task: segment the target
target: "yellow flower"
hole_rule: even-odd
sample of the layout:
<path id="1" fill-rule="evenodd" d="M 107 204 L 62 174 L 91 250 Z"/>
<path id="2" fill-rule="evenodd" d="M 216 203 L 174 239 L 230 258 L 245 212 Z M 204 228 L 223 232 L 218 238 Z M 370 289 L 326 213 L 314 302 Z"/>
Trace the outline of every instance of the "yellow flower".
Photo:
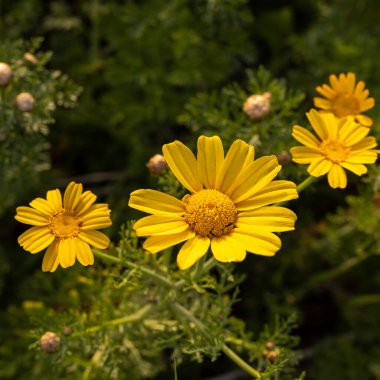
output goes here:
<path id="1" fill-rule="evenodd" d="M 306 114 L 312 127 L 320 139 L 318 139 L 311 133 L 303 127 L 296 125 L 293 128 L 293 137 L 299 142 L 305 146 L 294 147 L 290 149 L 293 159 L 293 161 L 300 164 L 310 164 L 307 170 L 313 177 L 318 177 L 328 173 L 328 179 L 329 185 L 333 188 L 345 188 L 347 184 L 347 178 L 344 168 L 360 176 L 367 172 L 367 168 L 362 164 L 370 164 L 375 162 L 377 158 L 377 151 L 372 149 L 377 146 L 375 137 L 368 137 L 369 128 L 358 125 L 354 120 L 346 118 L 342 119 L 338 119 L 331 113 L 319 112 L 313 109 Z"/>
<path id="2" fill-rule="evenodd" d="M 198 140 L 198 153 L 196 158 L 188 147 L 178 141 L 163 146 L 163 153 L 168 165 L 181 184 L 190 192 L 181 200 L 157 191 L 147 189 L 134 191 L 131 195 L 129 205 L 134 208 L 152 214 L 136 222 L 134 228 L 138 236 L 149 236 L 143 247 L 151 253 L 156 253 L 179 243 L 187 241 L 181 248 L 177 257 L 178 266 L 183 270 L 188 268 L 206 254 L 210 246 L 214 257 L 221 262 L 243 261 L 247 251 L 266 256 L 273 256 L 281 247 L 280 237 L 272 233 L 293 230 L 296 216 L 292 211 L 287 208 L 269 205 L 278 202 L 298 198 L 295 184 L 289 181 L 280 180 L 272 181 L 281 169 L 275 156 L 267 156 L 254 160 L 254 148 L 241 140 L 234 141 L 225 157 L 221 139 L 216 136 L 209 138 L 202 135 Z"/>
<path id="3" fill-rule="evenodd" d="M 354 118 L 358 123 L 368 127 L 370 127 L 373 123 L 372 119 L 367 116 L 360 114 L 374 107 L 375 102 L 374 98 L 369 98 L 369 91 L 365 88 L 365 84 L 362 80 L 356 84 L 356 78 L 354 73 L 349 72 L 347 75 L 342 73 L 338 77 L 335 75 L 329 75 L 330 86 L 326 84 L 316 87 L 316 91 L 325 98 L 314 98 L 314 106 L 325 111 L 332 112 L 336 116 L 340 118 L 349 116 Z"/>
<path id="4" fill-rule="evenodd" d="M 54 272 L 59 264 L 64 268 L 72 266 L 77 258 L 81 264 L 85 266 L 93 264 L 94 258 L 90 245 L 96 248 L 103 249 L 107 248 L 109 244 L 109 238 L 104 234 L 95 230 L 108 227 L 112 224 L 110 217 L 110 211 L 107 204 L 94 204 L 96 197 L 91 191 L 83 191 L 83 185 L 72 182 L 66 188 L 63 199 L 58 188 L 47 192 L 46 200 L 42 198 L 37 198 L 30 202 L 30 207 L 18 206 L 15 220 L 33 226 L 19 236 L 18 242 L 23 248 L 33 254 L 39 252 L 48 247 L 43 259 L 42 270 Z"/>

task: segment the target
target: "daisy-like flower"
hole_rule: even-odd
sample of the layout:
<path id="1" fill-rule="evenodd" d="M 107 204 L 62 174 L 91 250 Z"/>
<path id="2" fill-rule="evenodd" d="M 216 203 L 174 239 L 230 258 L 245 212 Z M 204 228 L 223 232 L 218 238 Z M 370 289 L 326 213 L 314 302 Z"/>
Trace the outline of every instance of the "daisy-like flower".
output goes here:
<path id="1" fill-rule="evenodd" d="M 283 207 L 269 205 L 278 202 L 298 198 L 295 184 L 289 181 L 280 180 L 272 181 L 281 168 L 275 156 L 264 156 L 254 161 L 254 148 L 241 140 L 234 141 L 225 157 L 221 139 L 216 136 L 209 138 L 202 135 L 198 140 L 197 159 L 190 149 L 178 141 L 163 146 L 163 154 L 168 165 L 181 184 L 190 192 L 181 200 L 161 192 L 147 189 L 134 191 L 131 195 L 129 205 L 133 208 L 152 214 L 137 221 L 134 226 L 137 236 L 149 236 L 144 244 L 144 249 L 151 253 L 155 253 L 185 241 L 177 257 L 178 266 L 183 270 L 190 267 L 208 252 L 210 245 L 214 257 L 221 262 L 243 261 L 246 256 L 246 251 L 265 256 L 272 256 L 281 248 L 281 239 L 272 232 L 293 231 L 296 215 L 290 210 Z"/>
<path id="2" fill-rule="evenodd" d="M 359 176 L 364 175 L 367 171 L 367 167 L 363 164 L 370 164 L 375 162 L 377 158 L 377 150 L 373 150 L 377 145 L 375 137 L 367 136 L 370 129 L 357 124 L 353 119 L 345 118 L 341 119 L 337 118 L 331 113 L 319 112 L 313 109 L 307 114 L 309 122 L 319 138 L 319 139 L 306 129 L 296 124 L 293 128 L 292 137 L 305 146 L 298 146 L 290 149 L 292 156 L 294 162 L 301 164 L 310 164 L 307 170 L 311 176 L 318 177 L 328 173 L 328 179 L 329 185 L 333 188 L 345 188 L 347 184 L 347 177 L 344 168 Z"/>
<path id="3" fill-rule="evenodd" d="M 340 118 L 349 116 L 355 119 L 360 124 L 364 126 L 370 127 L 373 123 L 372 119 L 362 114 L 375 106 L 375 102 L 374 98 L 370 97 L 368 89 L 365 89 L 365 82 L 359 81 L 356 85 L 356 77 L 354 73 L 349 72 L 347 75 L 342 73 L 338 77 L 335 75 L 329 75 L 330 86 L 326 84 L 316 87 L 316 91 L 325 98 L 318 97 L 314 98 L 314 106 L 324 111 L 331 112 L 336 116 Z"/>
<path id="4" fill-rule="evenodd" d="M 43 259 L 42 270 L 54 272 L 59 264 L 64 268 L 72 266 L 76 259 L 85 266 L 94 264 L 94 258 L 90 245 L 96 248 L 103 249 L 107 248 L 109 244 L 109 237 L 96 230 L 108 227 L 112 224 L 110 217 L 110 211 L 107 204 L 94 204 L 96 197 L 91 191 L 83 191 L 83 185 L 72 182 L 66 188 L 63 199 L 58 189 L 47 191 L 46 199 L 37 198 L 30 202 L 30 207 L 21 206 L 17 208 L 15 219 L 22 223 L 33 226 L 19 236 L 18 243 L 26 250 L 33 254 L 48 248 Z"/>

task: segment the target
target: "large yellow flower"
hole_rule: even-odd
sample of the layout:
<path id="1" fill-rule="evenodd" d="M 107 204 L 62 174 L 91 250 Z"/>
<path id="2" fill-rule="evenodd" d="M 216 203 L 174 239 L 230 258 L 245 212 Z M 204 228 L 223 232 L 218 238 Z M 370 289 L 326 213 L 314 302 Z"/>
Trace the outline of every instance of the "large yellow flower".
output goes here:
<path id="1" fill-rule="evenodd" d="M 345 188 L 347 184 L 347 178 L 344 168 L 360 176 L 367 172 L 367 168 L 362 164 L 370 164 L 375 162 L 377 158 L 377 151 L 372 149 L 377 146 L 375 137 L 368 137 L 369 129 L 357 124 L 353 119 L 345 118 L 341 119 L 337 118 L 331 113 L 319 112 L 313 109 L 306 114 L 312 127 L 318 136 L 320 140 L 302 126 L 294 125 L 292 136 L 299 142 L 306 146 L 294 147 L 290 149 L 294 162 L 301 164 L 310 164 L 307 170 L 313 177 L 318 177 L 328 173 L 328 179 L 329 185 L 333 188 Z"/>
<path id="2" fill-rule="evenodd" d="M 369 98 L 369 91 L 365 87 L 365 82 L 359 81 L 356 85 L 356 78 L 354 73 L 349 72 L 348 75 L 341 73 L 338 78 L 336 75 L 329 75 L 330 86 L 326 84 L 316 87 L 316 91 L 321 94 L 325 98 L 314 97 L 314 106 L 323 110 L 334 113 L 338 117 L 352 117 L 359 123 L 365 126 L 370 127 L 373 123 L 372 119 L 367 116 L 360 114 L 374 107 L 375 102 L 374 98 Z"/>
<path id="3" fill-rule="evenodd" d="M 30 202 L 30 207 L 18 206 L 15 220 L 33 226 L 18 237 L 19 244 L 26 250 L 33 254 L 39 252 L 48 247 L 43 259 L 42 270 L 54 272 L 59 264 L 64 268 L 72 266 L 77 258 L 83 266 L 93 265 L 94 259 L 90 246 L 101 249 L 107 248 L 109 244 L 109 238 L 104 234 L 95 230 L 108 227 L 112 224 L 110 217 L 110 211 L 107 204 L 94 204 L 96 197 L 91 191 L 83 191 L 83 185 L 72 182 L 66 188 L 63 199 L 58 188 L 47 192 L 46 200 L 42 198 L 37 198 Z"/>
<path id="4" fill-rule="evenodd" d="M 275 156 L 267 156 L 254 160 L 254 148 L 241 140 L 234 141 L 225 157 L 222 143 L 219 137 L 209 137 L 201 136 L 198 140 L 198 153 L 196 158 L 188 147 L 178 141 L 163 146 L 163 154 L 171 170 L 184 187 L 190 192 L 181 200 L 157 191 L 147 189 L 134 191 L 131 195 L 129 205 L 134 208 L 152 214 L 136 222 L 134 228 L 138 236 L 148 236 L 143 248 L 152 253 L 156 253 L 176 244 L 187 241 L 181 248 L 177 257 L 178 266 L 182 269 L 187 269 L 208 252 L 210 245 L 214 257 L 221 262 L 243 261 L 247 251 L 266 256 L 273 256 L 281 246 L 280 238 L 272 232 L 293 231 L 296 215 L 287 208 L 269 205 L 275 203 L 298 198 L 295 183 L 282 180 L 272 181 L 281 168 Z"/>

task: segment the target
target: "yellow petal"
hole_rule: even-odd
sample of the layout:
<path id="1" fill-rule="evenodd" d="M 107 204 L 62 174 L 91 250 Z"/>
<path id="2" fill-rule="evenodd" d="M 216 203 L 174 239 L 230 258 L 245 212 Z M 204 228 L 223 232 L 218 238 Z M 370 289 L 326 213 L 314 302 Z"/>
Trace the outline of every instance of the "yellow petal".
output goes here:
<path id="1" fill-rule="evenodd" d="M 356 86 L 354 93 L 355 96 L 358 97 L 361 95 L 365 87 L 365 83 L 363 81 L 359 81 Z"/>
<path id="2" fill-rule="evenodd" d="M 221 168 L 218 174 L 216 184 L 216 188 L 225 194 L 235 181 L 243 166 L 248 153 L 249 153 L 249 145 L 241 140 L 236 140 L 231 146 L 228 152 Z"/>
<path id="3" fill-rule="evenodd" d="M 351 94 L 355 93 L 354 92 L 356 80 L 356 77 L 354 73 L 350 72 L 347 74 L 346 81 L 346 91 Z"/>
<path id="4" fill-rule="evenodd" d="M 266 231 L 262 229 L 242 228 L 237 228 L 233 230 L 232 236 L 242 244 L 246 250 L 255 254 L 267 256 L 273 256 L 281 247 L 281 242 L 280 238 L 276 235 L 270 232 Z"/>
<path id="5" fill-rule="evenodd" d="M 317 97 L 313 99 L 314 101 L 314 105 L 317 109 L 318 108 L 325 110 L 331 110 L 332 106 L 331 102 L 328 100 L 321 98 Z"/>
<path id="6" fill-rule="evenodd" d="M 94 263 L 94 256 L 90 247 L 88 244 L 80 239 L 76 239 L 75 243 L 76 245 L 76 256 L 79 262 L 84 266 L 93 265 Z"/>
<path id="7" fill-rule="evenodd" d="M 76 247 L 75 243 L 77 239 L 78 238 L 69 238 L 67 239 L 63 239 L 59 241 L 58 248 L 58 254 L 60 265 L 64 268 L 70 267 L 70 266 L 74 265 L 76 256 Z"/>
<path id="8" fill-rule="evenodd" d="M 329 99 L 332 99 L 335 95 L 335 91 L 329 86 L 325 84 L 321 85 L 323 86 L 318 86 L 316 89 L 317 92 L 323 96 Z"/>
<path id="9" fill-rule="evenodd" d="M 354 164 L 346 162 L 342 162 L 341 165 L 344 168 L 350 171 L 359 176 L 360 176 L 366 173 L 368 169 L 364 165 L 360 164 Z"/>
<path id="10" fill-rule="evenodd" d="M 276 156 L 264 156 L 255 161 L 243 171 L 236 181 L 237 187 L 234 185 L 229 189 L 229 193 L 233 189 L 233 193 L 230 196 L 231 200 L 237 203 L 251 197 L 251 196 L 259 191 L 275 178 L 281 169 L 281 167 L 278 163 Z"/>
<path id="11" fill-rule="evenodd" d="M 320 143 L 315 136 L 306 129 L 300 126 L 296 125 L 293 128 L 292 135 L 297 141 L 306 146 L 311 148 L 315 148 L 319 149 Z"/>
<path id="12" fill-rule="evenodd" d="M 56 240 L 49 246 L 44 256 L 42 264 L 42 271 L 44 272 L 51 271 L 49 272 L 54 272 L 57 268 L 59 264 L 58 247 L 59 242 Z"/>
<path id="13" fill-rule="evenodd" d="M 27 251 L 34 254 L 41 251 L 50 245 L 54 241 L 55 237 L 51 232 L 49 228 L 45 227 L 32 227 L 27 230 L 18 237 L 18 243 Z"/>
<path id="14" fill-rule="evenodd" d="M 198 171 L 197 162 L 191 150 L 179 141 L 174 142 L 163 146 L 163 154 L 168 165 L 180 183 L 187 189 L 192 192 L 196 192 L 202 190 L 202 185 Z"/>
<path id="15" fill-rule="evenodd" d="M 256 230 L 256 228 L 262 229 L 272 232 L 281 232 L 294 230 L 294 225 L 297 218 L 295 213 L 287 208 L 274 206 L 269 206 L 247 211 L 243 211 L 238 215 L 238 219 L 236 225 L 237 228 L 243 228 L 247 229 L 252 228 Z"/>
<path id="16" fill-rule="evenodd" d="M 367 98 L 360 106 L 360 112 L 364 112 L 374 107 L 375 105 L 375 99 L 373 98 Z"/>
<path id="17" fill-rule="evenodd" d="M 363 140 L 351 146 L 352 151 L 369 150 L 375 148 L 377 145 L 376 138 L 371 136 L 364 138 Z"/>
<path id="18" fill-rule="evenodd" d="M 196 234 L 189 229 L 182 232 L 176 234 L 166 235 L 152 236 L 147 239 L 146 240 L 143 245 L 144 249 L 153 254 L 175 245 L 179 243 L 190 239 L 194 237 Z"/>
<path id="19" fill-rule="evenodd" d="M 366 127 L 371 127 L 373 124 L 373 120 L 367 116 L 365 115 L 356 115 L 355 118 L 360 124 Z"/>
<path id="20" fill-rule="evenodd" d="M 78 204 L 75 210 L 75 214 L 78 216 L 82 215 L 93 205 L 97 198 L 95 194 L 94 194 L 90 191 L 84 191 L 81 196 Z"/>
<path id="21" fill-rule="evenodd" d="M 129 206 L 138 210 L 152 214 L 158 215 L 169 216 L 173 216 L 173 214 L 183 215 L 185 211 L 185 207 L 183 203 L 179 200 L 171 196 L 161 192 L 154 190 L 146 189 L 141 190 L 137 190 L 131 193 L 129 202 Z"/>
<path id="22" fill-rule="evenodd" d="M 206 237 L 195 236 L 195 237 L 187 241 L 181 248 L 177 256 L 177 264 L 181 270 L 185 270 L 192 266 L 196 262 L 207 253 L 208 249 L 210 245 L 210 239 Z"/>
<path id="23" fill-rule="evenodd" d="M 37 198 L 28 204 L 32 207 L 45 215 L 50 216 L 55 212 L 55 210 L 50 204 L 48 201 L 42 198 Z"/>
<path id="24" fill-rule="evenodd" d="M 143 218 L 136 222 L 133 227 L 135 231 L 137 236 L 162 235 L 167 235 L 182 232 L 188 229 L 189 225 L 185 222 L 183 218 L 177 217 L 166 217 L 159 215 L 152 215 Z"/>
<path id="25" fill-rule="evenodd" d="M 370 164 L 374 163 L 377 159 L 377 153 L 374 151 L 353 151 L 355 152 L 351 152 L 347 159 L 346 158 L 345 162 L 357 164 Z"/>
<path id="26" fill-rule="evenodd" d="M 292 156 L 292 160 L 296 163 L 301 164 L 308 164 L 312 162 L 313 160 L 321 158 L 321 152 L 317 150 L 306 146 L 307 147 L 294 147 L 290 149 L 290 152 Z"/>
<path id="27" fill-rule="evenodd" d="M 25 206 L 19 206 L 21 207 L 17 207 L 15 219 L 20 222 L 26 224 L 37 226 L 45 226 L 49 224 L 49 220 L 47 216 L 39 211 L 33 208 Z"/>
<path id="28" fill-rule="evenodd" d="M 226 235 L 218 238 L 213 238 L 211 241 L 211 248 L 213 255 L 215 259 L 221 262 L 240 262 L 244 260 L 246 256 L 246 251 L 240 241 L 234 238 L 230 235 Z"/>
<path id="29" fill-rule="evenodd" d="M 324 120 L 323 113 L 318 111 L 314 109 L 310 109 L 312 110 L 306 114 L 307 117 L 311 125 L 319 137 L 323 140 L 327 140 L 329 136 L 327 127 L 325 124 Z"/>
<path id="30" fill-rule="evenodd" d="M 109 246 L 110 240 L 104 233 L 94 230 L 89 230 L 85 231 L 81 231 L 78 236 L 78 237 L 92 246 L 96 248 L 102 249 L 106 249 Z"/>
<path id="31" fill-rule="evenodd" d="M 57 189 L 53 190 L 48 191 L 46 196 L 47 200 L 47 201 L 53 209 L 57 212 L 61 211 L 62 207 L 62 197 L 60 191 Z"/>
<path id="32" fill-rule="evenodd" d="M 339 129 L 338 138 L 343 141 L 347 145 L 351 146 L 357 144 L 367 136 L 370 130 L 367 128 L 357 124 L 355 121 L 349 118 L 345 118 L 342 122 Z"/>
<path id="33" fill-rule="evenodd" d="M 224 157 L 224 152 L 222 143 L 219 137 L 215 136 L 212 137 L 200 136 L 198 140 L 197 152 L 197 158 L 198 170 L 201 180 L 203 184 L 206 188 L 215 189 L 217 175 L 223 163 Z"/>
<path id="34" fill-rule="evenodd" d="M 63 201 L 64 208 L 71 211 L 75 211 L 74 210 L 78 204 L 81 198 L 83 188 L 82 184 L 77 184 L 74 182 L 70 182 L 65 191 Z"/>
<path id="35" fill-rule="evenodd" d="M 307 169 L 308 173 L 314 177 L 318 177 L 324 175 L 329 172 L 333 165 L 333 163 L 329 160 L 328 160 L 323 157 L 321 157 L 317 159 L 311 162 L 311 163 Z"/>
<path id="36" fill-rule="evenodd" d="M 112 225 L 110 217 L 110 211 L 107 206 L 102 205 L 101 207 L 98 207 L 102 204 L 98 204 L 97 207 L 92 206 L 84 213 L 80 219 L 82 230 L 99 229 L 106 228 Z"/>
<path id="37" fill-rule="evenodd" d="M 328 181 L 330 186 L 335 189 L 336 188 L 345 188 L 347 185 L 347 178 L 346 174 L 344 170 L 340 165 L 334 164 L 328 174 Z"/>
<path id="38" fill-rule="evenodd" d="M 254 161 L 255 151 L 255 150 L 253 145 L 249 145 L 249 147 L 247 155 L 243 165 L 242 170 L 243 170 L 248 166 Z"/>
<path id="39" fill-rule="evenodd" d="M 298 198 L 298 194 L 296 189 L 296 185 L 290 181 L 278 180 L 276 181 L 272 181 L 261 190 L 250 198 L 241 202 L 240 202 L 235 205 L 239 211 L 242 211 L 254 209 L 271 204 L 290 200 Z"/>
<path id="40" fill-rule="evenodd" d="M 340 83 L 337 78 L 336 75 L 332 74 L 329 76 L 329 80 L 332 87 L 335 91 L 336 92 L 340 92 L 341 88 Z"/>

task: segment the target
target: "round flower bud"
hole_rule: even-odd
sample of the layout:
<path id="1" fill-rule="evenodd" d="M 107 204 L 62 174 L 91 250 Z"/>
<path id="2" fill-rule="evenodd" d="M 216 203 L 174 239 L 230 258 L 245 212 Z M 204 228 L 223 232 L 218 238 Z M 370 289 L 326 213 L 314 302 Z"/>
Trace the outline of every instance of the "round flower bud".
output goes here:
<path id="1" fill-rule="evenodd" d="M 270 111 L 271 107 L 271 103 L 270 100 L 272 96 L 270 92 L 266 92 L 262 94 L 255 94 L 248 97 L 244 103 L 243 107 L 243 111 L 251 118 L 256 120 L 264 118 Z"/>
<path id="2" fill-rule="evenodd" d="M 8 64 L 1 62 L 0 63 L 0 86 L 3 87 L 7 86 L 9 84 L 13 74 L 13 72 L 11 68 Z"/>
<path id="3" fill-rule="evenodd" d="M 265 346 L 267 350 L 273 350 L 275 348 L 275 344 L 271 341 L 268 341 Z"/>
<path id="4" fill-rule="evenodd" d="M 24 112 L 29 112 L 33 110 L 35 105 L 35 100 L 33 96 L 29 93 L 27 92 L 23 92 L 19 94 L 18 94 L 16 98 L 16 104 L 19 109 Z"/>
<path id="5" fill-rule="evenodd" d="M 281 151 L 277 156 L 279 163 L 284 166 L 287 165 L 289 165 L 291 162 L 291 157 L 289 153 L 290 152 L 285 151 Z"/>
<path id="6" fill-rule="evenodd" d="M 46 333 L 42 335 L 39 342 L 42 349 L 44 351 L 48 353 L 54 353 L 58 351 L 60 347 L 60 338 L 53 332 L 46 332 Z"/>
<path id="7" fill-rule="evenodd" d="M 272 350 L 274 351 L 269 351 L 266 356 L 267 359 L 273 364 L 275 362 L 278 357 L 279 353 L 277 350 Z"/>
<path id="8" fill-rule="evenodd" d="M 38 62 L 36 57 L 32 54 L 28 52 L 26 52 L 23 57 L 25 61 L 27 61 L 31 63 L 32 64 L 36 65 Z"/>
<path id="9" fill-rule="evenodd" d="M 146 165 L 149 170 L 150 174 L 153 176 L 158 176 L 164 173 L 167 169 L 167 164 L 165 158 L 160 154 L 154 154 L 156 155 L 152 156 Z"/>

